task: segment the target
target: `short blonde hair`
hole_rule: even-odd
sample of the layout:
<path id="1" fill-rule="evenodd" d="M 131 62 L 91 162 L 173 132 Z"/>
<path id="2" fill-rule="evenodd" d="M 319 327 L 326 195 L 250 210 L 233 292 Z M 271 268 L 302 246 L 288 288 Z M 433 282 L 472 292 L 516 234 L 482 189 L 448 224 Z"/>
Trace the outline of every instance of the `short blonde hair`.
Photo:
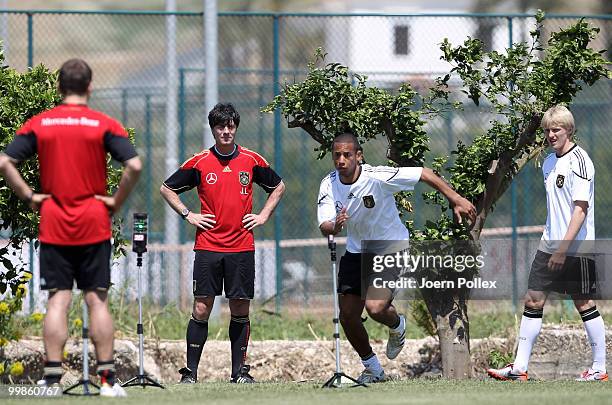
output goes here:
<path id="1" fill-rule="evenodd" d="M 574 118 L 572 114 L 567 107 L 561 105 L 557 105 L 548 109 L 544 114 L 541 121 L 541 127 L 544 129 L 548 128 L 554 125 L 558 125 L 566 130 L 570 133 L 570 137 L 574 135 L 575 131 L 576 131 Z"/>

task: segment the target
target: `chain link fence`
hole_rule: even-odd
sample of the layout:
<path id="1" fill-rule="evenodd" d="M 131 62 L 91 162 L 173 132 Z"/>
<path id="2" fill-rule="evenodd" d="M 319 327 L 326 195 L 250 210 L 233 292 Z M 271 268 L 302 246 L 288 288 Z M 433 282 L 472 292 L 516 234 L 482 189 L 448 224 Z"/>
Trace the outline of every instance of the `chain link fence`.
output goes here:
<path id="1" fill-rule="evenodd" d="M 351 71 L 369 76 L 369 84 L 393 90 L 406 80 L 419 90 L 427 89 L 435 77 L 451 70 L 440 57 L 439 45 L 445 37 L 457 45 L 470 36 L 483 40 L 486 50 L 505 50 L 511 43 L 529 39 L 529 31 L 535 27 L 534 17 L 519 15 L 304 15 L 294 14 L 219 13 L 219 100 L 234 103 L 242 117 L 237 142 L 262 154 L 283 177 L 288 188 L 273 220 L 255 231 L 257 241 L 257 299 L 276 303 L 276 309 L 309 306 L 316 300 L 331 297 L 328 251 L 316 224 L 316 197 L 321 178 L 334 167 L 330 158 L 316 161 L 315 143 L 304 131 L 287 129 L 285 123 L 272 114 L 260 114 L 260 108 L 271 101 L 280 85 L 304 79 L 307 65 L 317 47 L 323 47 L 328 54 L 327 60 L 348 65 Z M 129 226 L 133 212 L 149 212 L 151 250 L 146 256 L 144 271 L 144 293 L 161 304 L 176 302 L 188 307 L 191 300 L 190 282 L 194 229 L 181 222 L 178 246 L 164 244 L 168 237 L 165 227 L 165 204 L 157 191 L 168 174 L 166 160 L 181 162 L 202 149 L 203 135 L 208 130 L 204 102 L 205 85 L 203 13 L 173 13 L 176 19 L 177 83 L 177 147 L 168 144 L 166 118 L 168 88 L 166 62 L 167 12 L 46 12 L 0 11 L 0 21 L 7 64 L 19 70 L 41 63 L 54 70 L 70 57 L 87 59 L 94 71 L 94 91 L 90 105 L 120 120 L 127 127 L 136 128 L 136 146 L 146 165 L 142 178 L 121 214 Z M 612 231 L 608 216 L 612 209 L 612 196 L 605 192 L 612 184 L 606 173 L 612 162 L 608 119 L 612 114 L 611 81 L 602 81 L 580 93 L 572 106 L 577 122 L 579 143 L 590 153 L 597 171 L 596 216 L 597 238 L 610 238 Z M 538 226 L 545 222 L 546 209 L 540 169 L 534 161 L 521 174 L 487 220 L 487 228 Z M 466 105 L 466 109 L 428 122 L 431 156 L 448 155 L 459 140 L 467 141 L 486 130 L 489 121 L 496 118 L 482 108 Z M 112 277 L 117 286 L 133 297 L 135 293 L 135 261 L 129 256 L 116 266 Z M 602 29 L 595 48 L 612 48 L 612 18 L 592 16 L 586 20 Z M 386 140 L 379 139 L 364 145 L 366 161 L 373 164 L 385 164 Z M 420 194 L 428 189 L 419 184 L 413 197 L 415 225 L 422 226 L 434 212 L 423 204 Z M 544 37 L 577 21 L 581 17 L 553 16 L 545 20 Z M 259 211 L 267 197 L 264 192 L 255 192 L 254 209 Z M 184 201 L 193 209 L 199 205 L 194 191 L 184 195 Z M 24 253 L 23 262 L 37 255 Z M 510 231 L 496 235 L 509 238 Z"/>

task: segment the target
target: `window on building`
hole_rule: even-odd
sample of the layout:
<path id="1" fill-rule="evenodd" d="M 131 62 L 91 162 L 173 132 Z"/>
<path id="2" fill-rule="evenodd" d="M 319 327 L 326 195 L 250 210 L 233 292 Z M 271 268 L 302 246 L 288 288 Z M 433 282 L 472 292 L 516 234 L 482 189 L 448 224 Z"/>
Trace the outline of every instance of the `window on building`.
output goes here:
<path id="1" fill-rule="evenodd" d="M 409 55 L 409 30 L 407 25 L 396 25 L 394 28 L 394 55 Z"/>

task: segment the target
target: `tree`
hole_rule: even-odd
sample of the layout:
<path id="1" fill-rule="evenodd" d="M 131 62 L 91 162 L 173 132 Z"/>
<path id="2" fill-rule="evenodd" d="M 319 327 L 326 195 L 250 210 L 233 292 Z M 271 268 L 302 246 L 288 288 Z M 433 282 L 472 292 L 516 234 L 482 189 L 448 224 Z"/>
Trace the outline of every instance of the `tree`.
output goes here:
<path id="1" fill-rule="evenodd" d="M 17 129 L 29 118 L 59 103 L 61 99 L 56 89 L 56 75 L 40 64 L 24 73 L 17 72 L 5 65 L 0 70 L 0 87 L 2 91 L 0 98 L 0 108 L 2 112 L 0 116 L 0 150 L 4 150 L 12 140 Z M 27 281 L 23 267 L 19 264 L 14 265 L 9 256 L 11 250 L 14 252 L 19 251 L 24 242 L 36 239 L 38 228 L 38 216 L 23 202 L 13 193 L 4 180 L 0 177 L 0 230 L 9 230 L 8 244 L 0 247 L 0 259 L 6 271 L 0 274 L 0 294 L 5 294 L 10 288 L 12 296 L 16 296 L 20 285 Z M 38 175 L 38 164 L 36 159 L 31 159 L 20 164 L 20 170 L 26 182 L 39 191 L 40 185 Z M 0 64 L 4 65 L 4 53 L 0 49 Z"/>
<path id="2" fill-rule="evenodd" d="M 0 313 L 0 347 L 10 340 L 19 339 L 19 331 L 15 330 L 12 323 L 12 316 L 21 309 L 22 301 L 26 293 L 27 282 L 32 276 L 23 264 L 22 258 L 16 255 L 24 244 L 34 240 L 37 247 L 39 215 L 33 211 L 13 193 L 3 178 L 0 177 L 0 230 L 8 234 L 8 242 L 0 246 L 0 295 L 6 305 Z M 22 73 L 4 65 L 4 52 L 0 49 L 0 131 L 0 152 L 13 140 L 15 133 L 23 123 L 33 116 L 56 105 L 62 100 L 56 86 L 57 73 L 49 71 L 45 66 L 39 65 Z M 32 186 L 34 190 L 40 190 L 38 159 L 33 158 L 20 163 L 19 170 L 26 182 Z M 121 220 L 116 217 L 113 221 L 114 257 L 125 255 L 126 240 L 121 234 Z M 122 171 L 111 168 L 109 156 L 108 165 L 108 191 L 112 192 L 118 185 Z M 133 130 L 129 132 L 133 141 Z"/>
<path id="3" fill-rule="evenodd" d="M 290 128 L 302 128 L 320 144 L 318 157 L 322 158 L 330 148 L 334 135 L 348 129 L 359 135 L 360 141 L 365 142 L 380 135 L 386 136 L 389 143 L 388 158 L 399 166 L 423 165 L 429 139 L 424 129 L 426 119 L 454 108 L 461 108 L 462 102 L 451 102 L 450 81 L 458 78 L 460 90 L 471 102 L 496 114 L 485 133 L 476 135 L 470 145 L 459 142 L 451 154 L 455 155 L 454 163 L 449 164 L 447 156 L 435 157 L 431 164 L 459 193 L 472 201 L 478 209 L 476 222 L 468 226 L 454 223 L 448 215 L 448 202 L 436 192 L 424 194 L 425 202 L 440 207 L 438 219 L 426 221 L 424 229 L 412 229 L 413 239 L 440 241 L 465 240 L 478 241 L 488 215 L 521 169 L 545 148 L 542 132 L 539 128 L 543 111 L 558 103 L 569 103 L 585 84 L 593 85 L 598 79 L 610 77 L 602 51 L 591 50 L 588 45 L 600 31 L 581 20 L 568 28 L 552 34 L 545 49 L 540 42 L 544 14 L 540 10 L 536 16 L 536 27 L 530 34 L 530 43 L 517 43 L 503 53 L 495 51 L 484 52 L 481 40 L 469 38 L 460 46 L 453 46 L 445 39 L 441 45 L 442 58 L 453 66 L 447 75 L 437 78 L 427 94 L 421 97 L 406 82 L 393 94 L 381 89 L 366 86 L 367 77 L 351 74 L 346 67 L 333 62 L 318 68 L 314 63 L 324 58 L 322 51 L 317 52 L 315 62 L 310 63 L 308 76 L 304 81 L 284 86 L 281 92 L 261 111 L 270 112 L 279 107 Z M 465 378 L 470 375 L 468 303 L 470 289 L 462 288 L 432 292 L 422 291 L 424 300 L 436 326 L 442 354 L 444 376 L 452 378 Z M 397 196 L 399 210 L 405 212 L 408 204 L 404 195 Z M 434 277 L 456 277 L 456 274 L 435 274 Z"/>

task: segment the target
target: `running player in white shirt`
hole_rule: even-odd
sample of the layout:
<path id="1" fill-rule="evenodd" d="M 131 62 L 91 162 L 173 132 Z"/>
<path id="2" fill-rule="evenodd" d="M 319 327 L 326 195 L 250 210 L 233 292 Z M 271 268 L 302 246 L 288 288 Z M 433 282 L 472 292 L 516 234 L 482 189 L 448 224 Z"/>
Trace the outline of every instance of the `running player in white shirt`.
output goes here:
<path id="1" fill-rule="evenodd" d="M 527 368 L 533 345 L 541 329 L 543 310 L 549 292 L 553 291 L 570 295 L 583 320 L 593 353 L 593 365 L 581 374 L 577 381 L 607 381 L 604 323 L 591 297 L 595 292 L 595 264 L 593 260 L 573 254 L 579 241 L 591 241 L 595 239 L 594 222 L 594 166 L 586 152 L 572 141 L 575 130 L 574 117 L 565 106 L 556 106 L 549 109 L 542 118 L 542 127 L 553 152 L 545 160 L 543 166 L 544 181 L 547 198 L 547 220 L 541 243 L 531 267 L 525 299 L 525 306 L 520 328 L 518 349 L 514 363 L 500 369 L 487 369 L 491 377 L 501 380 L 517 380 L 524 381 L 528 379 Z"/>
<path id="2" fill-rule="evenodd" d="M 405 317 L 398 314 L 393 304 L 390 290 L 387 299 L 362 299 L 361 270 L 361 240 L 409 240 L 409 233 L 401 221 L 395 204 L 394 193 L 404 190 L 412 190 L 417 181 L 423 181 L 445 195 L 451 203 L 457 221 L 461 222 L 462 216 L 466 216 L 473 222 L 476 216 L 476 209 L 469 201 L 458 194 L 430 169 L 419 167 L 375 167 L 365 164 L 359 164 L 363 157 L 357 138 L 352 133 L 344 133 L 335 138 L 332 147 L 332 158 L 336 169 L 322 180 L 318 200 L 318 221 L 321 232 L 325 235 L 337 235 L 346 225 L 348 238 L 346 252 L 341 259 L 338 276 L 338 288 L 340 307 L 340 322 L 349 341 L 360 357 L 365 368 L 358 380 L 364 383 L 385 381 L 384 372 L 369 343 L 369 337 L 361 319 L 364 306 L 372 319 L 389 327 L 389 337 L 386 354 L 390 360 L 396 357 L 404 346 L 405 326 Z"/>

